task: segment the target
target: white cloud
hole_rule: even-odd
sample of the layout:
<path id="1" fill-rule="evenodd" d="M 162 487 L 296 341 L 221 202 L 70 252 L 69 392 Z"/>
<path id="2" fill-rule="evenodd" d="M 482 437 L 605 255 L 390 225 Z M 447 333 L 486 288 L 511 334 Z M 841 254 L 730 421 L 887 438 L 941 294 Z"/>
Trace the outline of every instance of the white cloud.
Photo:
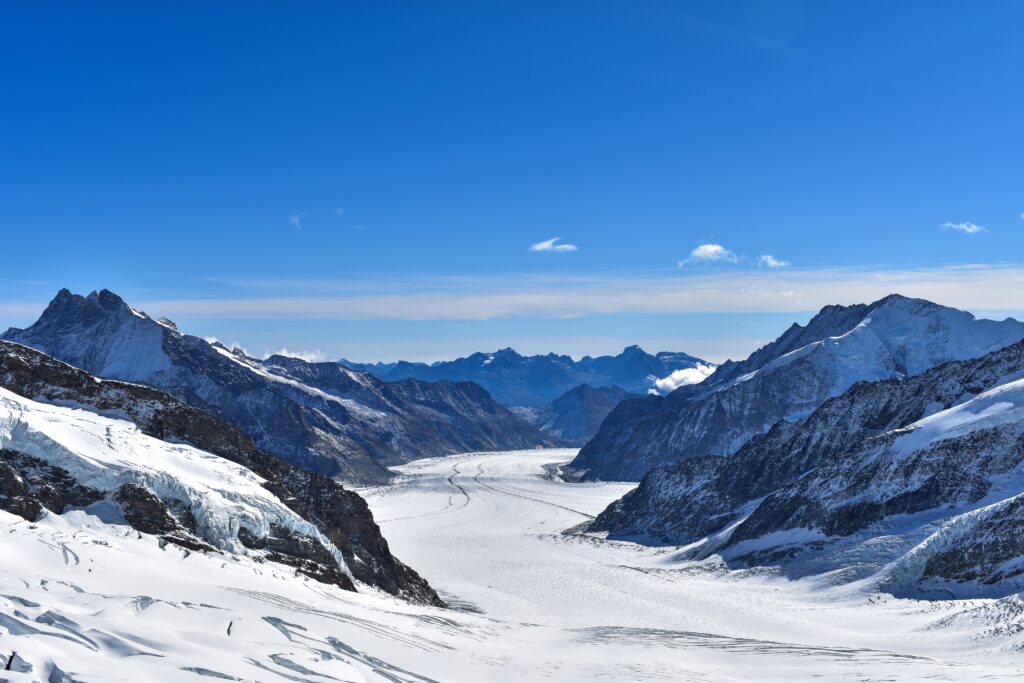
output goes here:
<path id="1" fill-rule="evenodd" d="M 944 230 L 950 230 L 959 232 L 970 235 L 975 235 L 984 232 L 988 232 L 987 228 L 970 222 L 953 223 L 946 223 L 942 226 Z"/>
<path id="2" fill-rule="evenodd" d="M 771 255 L 762 255 L 759 260 L 760 264 L 769 268 L 785 268 L 791 266 L 791 262 L 777 259 Z"/>
<path id="3" fill-rule="evenodd" d="M 1024 220 L 1024 212 L 1022 212 L 1019 217 L 1020 217 L 1021 220 Z"/>
<path id="4" fill-rule="evenodd" d="M 340 208 L 335 208 L 334 212 L 336 217 L 341 218 L 344 216 L 344 209 L 339 207 Z"/>
<path id="5" fill-rule="evenodd" d="M 137 308 L 174 319 L 449 320 L 483 320 L 524 316 L 568 318 L 596 315 L 634 314 L 665 315 L 696 313 L 812 312 L 826 305 L 871 302 L 894 292 L 968 310 L 1021 311 L 1020 291 L 1024 291 L 1024 264 L 974 265 L 905 269 L 900 267 L 736 270 L 671 276 L 544 276 L 380 279 L 337 283 L 332 291 L 315 281 L 304 289 L 298 281 L 290 286 L 291 295 L 254 294 L 220 298 L 191 298 L 135 301 Z"/>
<path id="6" fill-rule="evenodd" d="M 563 238 L 557 237 L 533 244 L 528 251 L 535 252 L 573 252 L 578 251 L 578 246 L 571 244 L 555 244 Z"/>
<path id="7" fill-rule="evenodd" d="M 282 347 L 274 351 L 266 352 L 263 356 L 264 359 L 268 358 L 273 355 L 277 355 L 295 358 L 311 363 L 318 362 L 323 362 L 327 360 L 327 356 L 318 349 L 312 350 L 291 350 L 286 347 Z"/>
<path id="8" fill-rule="evenodd" d="M 714 372 L 716 366 L 708 364 L 697 364 L 696 367 L 677 370 L 672 373 L 667 377 L 655 380 L 653 392 L 664 395 L 670 393 L 680 387 L 687 385 L 697 384 L 703 381 Z"/>
<path id="9" fill-rule="evenodd" d="M 293 227 L 297 229 L 302 229 L 302 220 L 306 217 L 307 213 L 301 213 L 299 214 L 294 214 L 289 217 L 289 224 Z"/>
<path id="10" fill-rule="evenodd" d="M 739 260 L 734 253 L 719 244 L 707 243 L 700 245 L 692 250 L 688 259 L 678 262 L 679 267 L 682 267 L 688 263 L 699 262 L 726 262 L 735 263 Z"/>

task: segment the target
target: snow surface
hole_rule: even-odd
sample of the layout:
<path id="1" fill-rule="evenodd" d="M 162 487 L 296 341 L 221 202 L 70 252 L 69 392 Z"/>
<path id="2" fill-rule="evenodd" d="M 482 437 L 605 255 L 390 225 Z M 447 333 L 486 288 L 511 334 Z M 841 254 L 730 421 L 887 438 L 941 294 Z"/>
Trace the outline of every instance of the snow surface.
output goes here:
<path id="1" fill-rule="evenodd" d="M 0 658 L 18 652 L 15 667 L 33 666 L 33 673 L 3 673 L 9 681 L 54 680 L 53 666 L 81 681 L 199 681 L 222 680 L 297 681 L 712 681 L 873 680 L 1020 680 L 1022 672 L 1020 605 L 1011 600 L 925 601 L 897 599 L 861 585 L 833 587 L 824 579 L 791 581 L 767 572 L 729 572 L 716 562 L 679 563 L 676 548 L 649 548 L 560 532 L 587 519 L 633 486 L 619 483 L 565 484 L 548 476 L 551 466 L 567 462 L 573 450 L 470 454 L 420 461 L 399 468 L 405 474 L 391 485 L 364 491 L 394 551 L 431 581 L 456 609 L 411 606 L 379 593 L 353 594 L 297 577 L 284 567 L 237 558 L 187 553 L 80 511 L 48 516 L 36 524 L 0 513 Z"/>
<path id="2" fill-rule="evenodd" d="M 143 434 L 134 423 L 70 407 L 39 403 L 0 388 L 0 447 L 36 457 L 67 471 L 81 484 L 110 493 L 126 483 L 142 484 L 164 499 L 181 500 L 196 518 L 199 535 L 215 546 L 234 553 L 247 553 L 237 536 L 240 527 L 244 527 L 258 537 L 267 536 L 273 523 L 304 535 L 319 539 L 333 554 L 341 567 L 346 568 L 342 555 L 314 526 L 297 515 L 262 486 L 263 479 L 244 467 L 190 446 L 167 443 Z"/>
<path id="3" fill-rule="evenodd" d="M 835 396 L 861 380 L 876 381 L 898 375 L 915 375 L 944 362 L 974 358 L 1004 347 L 1024 337 L 1024 324 L 1010 319 L 1003 321 L 977 319 L 970 313 L 917 300 L 897 298 L 876 308 L 851 330 L 841 335 L 816 341 L 778 357 L 759 369 L 738 378 L 721 388 L 751 380 L 754 376 L 771 374 L 799 360 L 806 358 L 829 371 L 830 393 Z"/>
<path id="4" fill-rule="evenodd" d="M 1024 420 L 1024 378 L 1002 384 L 984 392 L 964 403 L 926 417 L 904 428 L 908 433 L 898 438 L 893 447 L 906 455 L 925 448 L 936 441 L 963 436 L 977 430 Z"/>

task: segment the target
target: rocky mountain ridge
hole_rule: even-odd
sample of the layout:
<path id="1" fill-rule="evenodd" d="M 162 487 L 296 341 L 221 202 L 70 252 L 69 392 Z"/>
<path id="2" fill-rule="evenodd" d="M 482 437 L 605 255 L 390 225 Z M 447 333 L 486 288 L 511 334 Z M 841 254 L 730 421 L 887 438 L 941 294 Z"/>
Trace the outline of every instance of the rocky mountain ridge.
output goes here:
<path id="1" fill-rule="evenodd" d="M 682 387 L 663 398 L 652 396 L 624 401 L 610 414 L 595 437 L 584 446 L 567 471 L 581 479 L 637 481 L 655 467 L 733 454 L 753 437 L 767 431 L 780 420 L 795 421 L 809 414 L 828 399 L 839 395 L 859 381 L 912 376 L 944 362 L 974 358 L 1024 339 L 1024 324 L 1010 318 L 1004 321 L 976 320 L 971 314 L 921 300 L 892 295 L 868 305 L 826 307 L 805 326 L 796 325 L 741 363 L 726 362 L 701 383 Z"/>
<path id="2" fill-rule="evenodd" d="M 143 434 L 165 443 L 184 444 L 241 466 L 262 480 L 261 487 L 282 505 L 310 525 L 329 546 L 341 554 L 341 563 L 334 561 L 324 543 L 299 534 L 278 523 L 257 534 L 242 526 L 238 531 L 239 542 L 246 548 L 262 551 L 270 561 L 287 564 L 310 577 L 352 589 L 352 579 L 415 602 L 438 605 L 442 602 L 426 582 L 392 555 L 363 498 L 328 477 L 307 471 L 258 450 L 241 430 L 154 388 L 119 381 L 102 380 L 35 350 L 15 343 L 0 341 L 0 387 L 33 403 L 88 410 L 103 418 L 131 421 Z M 79 483 L 68 471 L 39 456 L 13 450 L 9 442 L 0 453 L 0 507 L 32 521 L 46 510 L 60 515 L 68 506 L 84 507 L 107 499 L 117 504 L 127 522 L 140 531 L 195 551 L 219 551 L 198 529 L 195 513 L 178 497 L 158 494 L 130 471 L 116 489 L 105 491 Z"/>
<path id="3" fill-rule="evenodd" d="M 370 372 L 383 379 L 390 381 L 411 378 L 430 381 L 445 379 L 455 381 L 472 381 L 484 387 L 499 402 L 507 406 L 540 406 L 549 404 L 565 393 L 580 385 L 587 384 L 593 387 L 616 386 L 634 394 L 644 394 L 653 389 L 655 380 L 667 377 L 675 371 L 708 364 L 700 359 L 680 352 L 661 352 L 651 355 L 636 345 L 627 347 L 617 356 L 584 356 L 578 361 L 569 356 L 555 354 L 524 356 L 509 348 L 490 353 L 477 353 L 458 359 L 430 364 L 401 361 L 397 363 L 362 364 L 341 360 L 342 365 Z"/>
<path id="4" fill-rule="evenodd" d="M 417 458 L 478 450 L 522 449 L 550 444 L 550 440 L 497 403 L 481 388 L 470 383 L 404 381 L 389 382 L 330 363 L 312 363 L 275 355 L 264 361 L 184 333 L 164 319 L 157 321 L 127 305 L 121 298 L 106 289 L 83 297 L 62 289 L 32 327 L 8 330 L 1 338 L 35 348 L 97 376 L 147 384 L 239 426 L 261 450 L 312 471 L 356 483 L 382 483 L 391 477 L 386 467 Z"/>
<path id="5" fill-rule="evenodd" d="M 684 556 L 697 559 L 718 555 L 733 566 L 776 565 L 797 576 L 838 571 L 845 581 L 880 573 L 882 586 L 899 595 L 954 596 L 999 596 L 1024 589 L 1024 467 L 1024 341 L 974 359 L 948 362 L 918 375 L 857 384 L 795 423 L 780 421 L 765 434 L 754 437 L 732 456 L 695 460 L 650 471 L 637 488 L 602 512 L 588 529 L 615 537 L 685 546 Z"/>

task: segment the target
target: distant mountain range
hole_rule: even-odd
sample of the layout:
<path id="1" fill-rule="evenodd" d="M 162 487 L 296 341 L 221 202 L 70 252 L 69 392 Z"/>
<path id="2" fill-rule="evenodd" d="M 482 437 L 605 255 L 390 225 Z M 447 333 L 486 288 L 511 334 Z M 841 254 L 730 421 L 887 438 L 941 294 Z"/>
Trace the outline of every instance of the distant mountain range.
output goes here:
<path id="1" fill-rule="evenodd" d="M 667 377 L 676 371 L 709 364 L 701 359 L 679 352 L 662 352 L 652 355 L 637 346 L 629 346 L 616 356 L 584 357 L 577 361 L 568 356 L 555 354 L 524 356 L 509 348 L 490 353 L 477 353 L 454 360 L 429 364 L 408 362 L 368 364 L 355 363 L 342 359 L 338 363 L 350 368 L 371 373 L 386 381 L 413 379 L 428 381 L 472 381 L 483 387 L 499 402 L 507 406 L 540 406 L 549 404 L 568 391 L 584 384 L 594 387 L 616 386 L 628 392 L 642 395 L 654 388 L 655 381 Z"/>
<path id="2" fill-rule="evenodd" d="M 616 386 L 593 387 L 585 384 L 568 391 L 550 404 L 543 406 L 519 407 L 512 408 L 513 412 L 532 424 L 543 432 L 569 446 L 581 446 L 596 434 L 602 422 L 613 409 L 623 400 L 638 396 Z"/>
<path id="3" fill-rule="evenodd" d="M 589 531 L 650 543 L 688 546 L 676 559 L 719 557 L 732 567 L 775 565 L 792 577 L 827 574 L 831 583 L 871 577 L 882 588 L 900 596 L 955 597 L 997 597 L 1024 590 L 1024 341 L 972 359 L 951 361 L 920 371 L 951 355 L 966 355 L 1021 334 L 1018 323 L 981 324 L 933 304 L 891 299 L 851 315 L 833 311 L 882 341 L 898 335 L 906 342 L 880 355 L 844 355 L 858 364 L 890 360 L 894 349 L 904 349 L 902 372 L 892 368 L 892 378 L 858 382 L 798 420 L 779 420 L 765 433 L 752 438 L 730 456 L 696 458 L 648 472 L 637 488 L 607 508 L 589 527 Z M 892 309 L 930 322 L 915 326 Z M 849 337 L 828 338 L 834 350 Z M 794 388 L 779 377 L 779 392 Z M 892 323 L 880 328 L 867 319 Z"/>
<path id="4" fill-rule="evenodd" d="M 380 483 L 390 478 L 386 467 L 418 458 L 478 450 L 508 450 L 550 445 L 553 441 L 494 401 L 482 387 L 469 382 L 402 380 L 393 383 L 331 363 L 309 363 L 290 357 L 272 356 L 264 361 L 184 333 L 167 320 L 155 320 L 127 305 L 121 298 L 106 289 L 83 297 L 62 289 L 35 324 L 25 330 L 10 328 L 1 338 L 29 346 L 100 377 L 136 382 L 162 389 L 189 404 L 212 413 L 240 427 L 262 451 L 315 472 L 357 483 Z"/>
<path id="5" fill-rule="evenodd" d="M 911 377 L 946 362 L 974 358 L 1024 339 L 1024 323 L 1009 319 L 1004 321 L 978 320 L 968 313 L 922 300 L 893 295 L 870 304 L 825 307 L 805 326 L 794 325 L 775 341 L 758 350 L 743 362 L 726 362 L 701 383 L 681 387 L 666 397 L 650 396 L 622 402 L 605 420 L 596 436 L 586 444 L 566 470 L 566 476 L 586 479 L 638 481 L 649 471 L 660 466 L 704 460 L 734 454 L 754 436 L 765 433 L 781 420 L 794 422 L 808 416 L 826 400 L 840 395 L 858 382 Z"/>

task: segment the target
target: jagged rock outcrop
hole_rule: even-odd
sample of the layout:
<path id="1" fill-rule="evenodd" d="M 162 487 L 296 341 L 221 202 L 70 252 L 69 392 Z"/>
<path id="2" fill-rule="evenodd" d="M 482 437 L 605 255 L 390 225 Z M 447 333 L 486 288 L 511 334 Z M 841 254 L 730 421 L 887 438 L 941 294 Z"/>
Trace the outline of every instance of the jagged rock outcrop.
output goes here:
<path id="1" fill-rule="evenodd" d="M 339 363 L 348 367 L 371 372 L 382 379 L 393 381 L 410 378 L 432 381 L 440 380 L 471 381 L 483 386 L 496 400 L 506 406 L 531 407 L 547 405 L 577 386 L 587 383 L 593 387 L 617 386 L 635 394 L 644 394 L 653 388 L 655 380 L 670 376 L 674 371 L 708 364 L 702 360 L 684 353 L 662 352 L 652 355 L 637 346 L 629 346 L 616 356 L 585 356 L 577 361 L 568 356 L 555 354 L 524 356 L 509 348 L 490 353 L 476 353 L 464 358 L 431 364 L 406 362 L 369 364 L 352 363 L 343 359 Z"/>
<path id="2" fill-rule="evenodd" d="M 389 479 L 388 466 L 418 458 L 478 450 L 507 450 L 549 445 L 546 437 L 508 411 L 477 386 L 468 383 L 403 381 L 391 384 L 332 363 L 311 363 L 275 355 L 263 362 L 234 350 L 180 332 L 171 322 L 154 320 L 127 305 L 121 298 L 106 289 L 83 297 L 62 289 L 31 328 L 8 330 L 2 338 L 35 348 L 97 376 L 151 385 L 239 426 L 261 450 L 313 471 L 357 483 L 380 483 Z"/>
<path id="3" fill-rule="evenodd" d="M 602 422 L 620 402 L 628 398 L 636 398 L 636 395 L 616 386 L 593 387 L 583 384 L 565 393 L 550 404 L 544 406 L 512 408 L 515 413 L 532 424 L 546 434 L 570 446 L 581 446 L 596 434 Z"/>
<path id="4" fill-rule="evenodd" d="M 0 341 L 0 386 L 32 400 L 86 408 L 97 413 L 132 420 L 143 433 L 166 442 L 187 444 L 243 466 L 263 479 L 263 487 L 313 526 L 340 551 L 356 580 L 413 601 L 439 605 L 443 604 L 425 580 L 393 556 L 362 497 L 328 477 L 307 471 L 260 451 L 240 429 L 158 390 L 138 384 L 100 379 L 35 350 L 18 344 Z M 25 509 L 26 514 L 4 507 L 27 519 L 34 519 L 44 507 L 60 514 L 67 505 L 84 506 L 105 495 L 80 486 L 67 474 L 48 467 L 30 492 L 37 501 L 34 516 L 32 504 L 19 502 L 24 490 L 19 481 L 32 482 L 31 472 L 41 471 L 43 463 L 37 459 L 16 469 L 6 468 L 8 457 L 0 460 L 0 497 L 0 505 L 6 500 Z M 163 536 L 170 542 L 195 539 L 195 529 L 180 522 L 185 516 L 167 501 L 160 501 L 158 509 L 143 491 L 131 488 L 119 494 L 122 509 L 137 511 L 125 514 L 127 521 L 149 519 L 154 529 L 142 531 Z M 311 575 L 334 577 L 330 580 L 343 585 L 335 566 L 305 567 Z M 274 553 L 284 556 L 279 547 Z"/>
<path id="5" fill-rule="evenodd" d="M 753 438 L 732 456 L 690 461 L 649 471 L 637 488 L 602 512 L 588 529 L 651 543 L 690 545 L 688 556 L 698 558 L 718 554 L 736 566 L 777 564 L 796 574 L 841 571 L 848 580 L 884 570 L 881 583 L 894 593 L 939 596 L 1003 595 L 1024 588 L 1024 474 L 1024 341 L 975 359 L 950 362 L 911 377 L 859 383 L 795 423 L 781 421 L 765 434 Z"/>
<path id="6" fill-rule="evenodd" d="M 1024 324 L 1012 319 L 1003 321 L 977 320 L 970 314 L 922 300 L 893 295 L 868 305 L 826 307 L 804 327 L 795 325 L 774 342 L 757 351 L 742 363 L 726 362 L 702 383 L 681 387 L 665 398 L 653 396 L 624 401 L 610 414 L 595 437 L 587 443 L 566 470 L 569 475 L 584 479 L 636 481 L 655 467 L 733 454 L 754 436 L 766 432 L 780 420 L 795 421 L 809 414 L 826 400 L 839 395 L 859 381 L 912 376 L 948 361 L 974 358 L 1024 339 Z"/>
<path id="7" fill-rule="evenodd" d="M 60 514 L 67 506 L 85 506 L 102 499 L 104 495 L 101 491 L 79 484 L 65 470 L 48 465 L 46 461 L 0 447 L 0 508 L 31 521 L 37 519 L 44 509 Z"/>

